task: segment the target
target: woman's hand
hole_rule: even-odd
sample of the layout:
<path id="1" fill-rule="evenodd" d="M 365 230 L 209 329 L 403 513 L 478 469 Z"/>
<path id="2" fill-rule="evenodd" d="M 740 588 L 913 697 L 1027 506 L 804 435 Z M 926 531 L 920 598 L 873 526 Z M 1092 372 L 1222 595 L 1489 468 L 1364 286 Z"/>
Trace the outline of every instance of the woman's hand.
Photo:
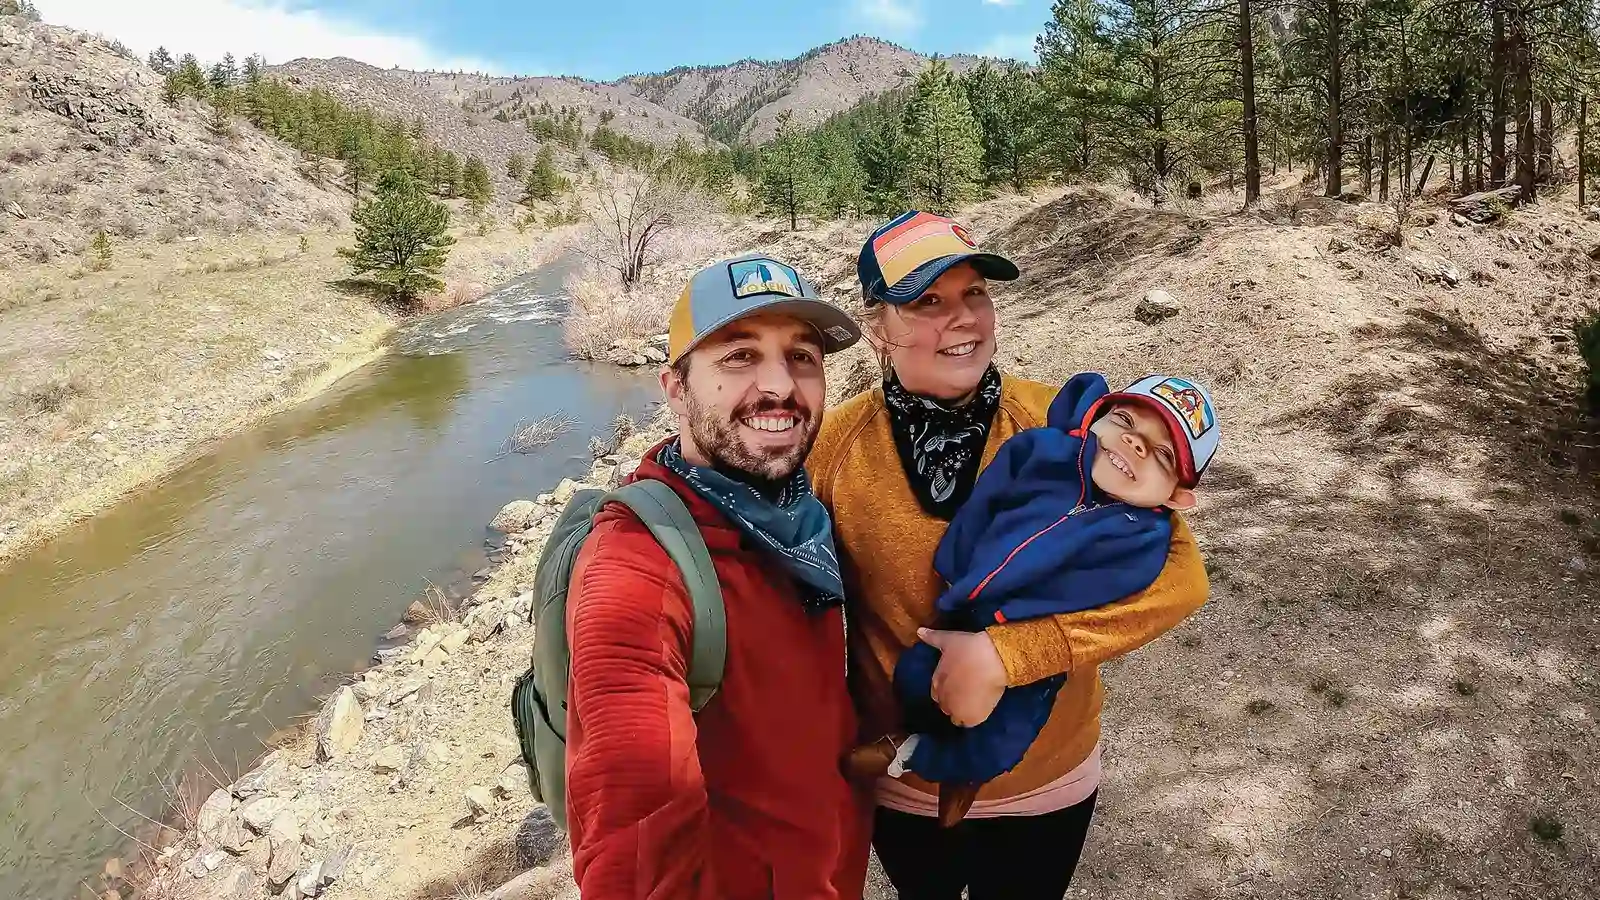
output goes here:
<path id="1" fill-rule="evenodd" d="M 958 727 L 974 727 L 985 721 L 998 703 L 1007 685 L 1007 676 L 1002 660 L 986 632 L 967 633 L 923 628 L 918 630 L 919 639 L 941 651 L 941 657 L 932 679 L 932 698 Z"/>

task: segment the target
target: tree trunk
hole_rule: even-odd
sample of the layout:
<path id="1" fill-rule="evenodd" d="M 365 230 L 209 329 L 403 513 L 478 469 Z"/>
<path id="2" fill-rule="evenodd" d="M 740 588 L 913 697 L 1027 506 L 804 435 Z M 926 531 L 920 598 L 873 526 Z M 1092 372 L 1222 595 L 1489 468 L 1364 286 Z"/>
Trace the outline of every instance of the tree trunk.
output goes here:
<path id="1" fill-rule="evenodd" d="M 1537 141 L 1537 177 L 1540 182 L 1548 184 L 1552 181 L 1554 173 L 1554 143 L 1552 103 L 1548 97 L 1542 97 L 1539 102 L 1539 133 Z"/>
<path id="2" fill-rule="evenodd" d="M 1516 184 L 1522 189 L 1522 202 L 1532 202 L 1536 196 L 1537 185 L 1535 125 L 1534 121 L 1532 75 L 1532 55 L 1525 12 L 1513 8 L 1507 23 L 1517 134 L 1516 161 Z"/>
<path id="3" fill-rule="evenodd" d="M 1385 130 L 1383 134 L 1381 145 L 1381 155 L 1379 175 L 1379 193 L 1380 201 L 1387 202 L 1389 198 L 1390 188 L 1391 146 L 1391 131 Z"/>
<path id="4" fill-rule="evenodd" d="M 1257 202 L 1260 197 L 1260 167 L 1258 137 L 1258 115 L 1256 98 L 1251 0 L 1238 0 L 1239 20 L 1239 47 L 1241 67 L 1243 111 L 1245 201 L 1247 207 Z"/>
<path id="5" fill-rule="evenodd" d="M 1328 140 L 1326 170 L 1326 196 L 1337 197 L 1342 191 L 1342 157 L 1343 141 L 1341 117 L 1342 73 L 1342 58 L 1340 8 L 1340 0 L 1327 0 L 1328 27 L 1328 45 L 1326 49 L 1328 61 L 1328 101 L 1327 124 Z"/>
<path id="6" fill-rule="evenodd" d="M 1362 167 L 1362 190 L 1364 195 L 1370 199 L 1373 188 L 1374 144 L 1373 137 L 1369 130 L 1363 139 L 1361 155 Z"/>
<path id="7" fill-rule="evenodd" d="M 1586 138 L 1588 103 L 1587 95 L 1582 95 L 1579 102 L 1577 137 L 1578 169 L 1577 173 L 1578 183 L 1578 201 L 1580 208 L 1586 206 L 1587 171 L 1586 166 Z"/>
<path id="8" fill-rule="evenodd" d="M 1468 120 L 1463 116 L 1459 124 L 1460 150 L 1460 189 L 1462 194 L 1473 192 L 1471 152 L 1471 131 Z"/>
<path id="9" fill-rule="evenodd" d="M 1491 187 L 1486 181 L 1485 136 L 1484 122 L 1481 109 L 1475 109 L 1473 115 L 1476 141 L 1473 153 L 1475 176 L 1475 183 L 1479 191 L 1485 190 Z"/>
<path id="10" fill-rule="evenodd" d="M 1420 197 L 1424 192 L 1436 159 L 1436 154 L 1430 153 L 1419 176 L 1413 196 Z"/>
<path id="11" fill-rule="evenodd" d="M 1153 172 L 1152 195 L 1154 205 L 1162 205 L 1168 196 L 1166 179 L 1168 174 L 1167 141 L 1164 135 L 1165 115 L 1165 99 L 1163 95 L 1163 76 L 1162 65 L 1158 46 L 1152 45 L 1151 63 L 1153 107 L 1152 125 L 1157 137 L 1152 148 L 1152 168 Z"/>
<path id="12" fill-rule="evenodd" d="M 1506 144 L 1508 63 L 1508 54 L 1506 40 L 1505 16 L 1498 0 L 1490 0 L 1493 7 L 1492 19 L 1493 39 L 1491 49 L 1491 76 L 1492 108 L 1489 131 L 1490 145 L 1490 180 L 1494 189 L 1505 185 L 1507 174 Z"/>

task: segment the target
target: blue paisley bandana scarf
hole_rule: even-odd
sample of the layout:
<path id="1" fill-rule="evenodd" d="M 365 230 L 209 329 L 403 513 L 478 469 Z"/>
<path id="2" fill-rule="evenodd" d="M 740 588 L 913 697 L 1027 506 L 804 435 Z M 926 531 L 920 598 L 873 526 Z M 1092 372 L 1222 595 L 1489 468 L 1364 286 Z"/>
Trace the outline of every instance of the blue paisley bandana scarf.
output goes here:
<path id="1" fill-rule="evenodd" d="M 656 461 L 685 480 L 697 493 L 718 508 L 744 534 L 769 551 L 771 555 L 800 586 L 806 607 L 814 612 L 841 605 L 844 592 L 829 513 L 812 492 L 806 471 L 801 467 L 780 488 L 774 500 L 766 499 L 754 488 L 707 467 L 691 465 L 682 457 L 680 440 L 674 440 L 661 449 Z"/>

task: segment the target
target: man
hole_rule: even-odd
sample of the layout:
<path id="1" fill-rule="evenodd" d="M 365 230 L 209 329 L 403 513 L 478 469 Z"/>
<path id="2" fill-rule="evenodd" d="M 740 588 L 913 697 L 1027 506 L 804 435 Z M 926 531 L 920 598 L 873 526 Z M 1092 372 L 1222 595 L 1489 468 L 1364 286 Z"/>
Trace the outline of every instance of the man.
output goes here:
<path id="1" fill-rule="evenodd" d="M 711 553 L 726 607 L 726 661 L 720 690 L 698 714 L 692 712 L 687 681 L 694 614 L 682 577 L 644 525 L 617 504 L 602 511 L 574 569 L 569 615 L 571 664 L 567 800 L 577 882 L 585 900 L 620 898 L 840 898 L 859 899 L 865 875 L 870 811 L 839 770 L 858 725 L 846 688 L 841 582 L 829 516 L 812 494 L 802 465 L 820 426 L 825 396 L 823 355 L 854 344 L 860 333 L 848 315 L 824 301 L 790 267 L 764 257 L 746 257 L 714 264 L 695 275 L 677 302 L 670 324 L 669 361 L 660 382 L 680 432 L 646 453 L 634 477 L 664 481 L 685 501 Z"/>

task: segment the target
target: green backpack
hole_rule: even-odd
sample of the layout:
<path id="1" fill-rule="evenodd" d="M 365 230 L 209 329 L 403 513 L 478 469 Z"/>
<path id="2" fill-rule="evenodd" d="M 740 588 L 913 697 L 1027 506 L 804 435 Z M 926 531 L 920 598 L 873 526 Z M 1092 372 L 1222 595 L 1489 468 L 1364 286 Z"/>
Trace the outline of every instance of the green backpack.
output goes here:
<path id="1" fill-rule="evenodd" d="M 619 502 L 631 509 L 664 548 L 684 580 L 694 612 L 691 664 L 688 676 L 692 709 L 698 713 L 716 693 L 722 680 L 726 651 L 725 614 L 722 594 L 709 552 L 687 507 L 671 487 L 659 481 L 638 480 L 609 493 L 591 489 L 576 493 L 559 517 L 537 564 L 532 619 L 535 629 L 531 666 L 513 689 L 511 709 L 534 799 L 545 802 L 556 824 L 567 827 L 566 780 L 567 702 L 571 660 L 566 624 L 569 583 L 576 560 L 593 526 L 593 518 L 606 503 Z"/>

